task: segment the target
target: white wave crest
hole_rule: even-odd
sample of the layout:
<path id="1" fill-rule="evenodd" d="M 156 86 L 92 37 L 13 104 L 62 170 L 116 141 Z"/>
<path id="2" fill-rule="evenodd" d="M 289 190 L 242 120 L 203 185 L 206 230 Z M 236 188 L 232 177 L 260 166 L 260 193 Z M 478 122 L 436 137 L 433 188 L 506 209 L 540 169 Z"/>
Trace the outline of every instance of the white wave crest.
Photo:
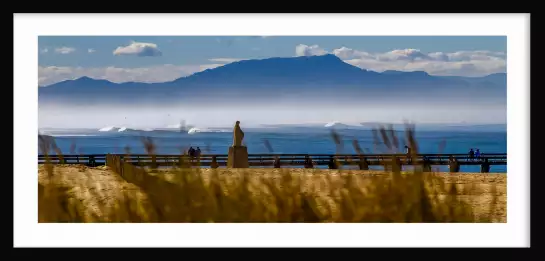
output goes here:
<path id="1" fill-rule="evenodd" d="M 229 132 L 228 130 L 220 129 L 210 129 L 206 128 L 200 129 L 202 128 L 198 128 L 192 127 L 194 128 L 189 129 L 187 133 L 189 134 L 202 133 L 218 133 Z"/>
<path id="2" fill-rule="evenodd" d="M 109 127 L 104 127 L 98 130 L 98 131 L 103 132 L 116 131 L 120 129 L 112 126 L 107 126 Z"/>
<path id="3" fill-rule="evenodd" d="M 133 128 L 121 127 L 108 126 L 100 129 L 97 131 L 104 132 L 139 132 L 144 131 L 148 132 L 149 131 L 153 131 L 153 129 L 137 129 Z"/>
<path id="4" fill-rule="evenodd" d="M 324 125 L 325 128 L 329 128 L 344 129 L 358 129 L 358 126 L 356 126 L 349 124 L 342 123 L 337 121 L 333 121 L 335 122 L 331 122 Z"/>
<path id="5" fill-rule="evenodd" d="M 332 122 L 325 124 L 324 128 L 325 127 L 333 127 L 339 125 L 344 125 L 340 123 L 341 122 L 335 121 L 333 122 Z"/>

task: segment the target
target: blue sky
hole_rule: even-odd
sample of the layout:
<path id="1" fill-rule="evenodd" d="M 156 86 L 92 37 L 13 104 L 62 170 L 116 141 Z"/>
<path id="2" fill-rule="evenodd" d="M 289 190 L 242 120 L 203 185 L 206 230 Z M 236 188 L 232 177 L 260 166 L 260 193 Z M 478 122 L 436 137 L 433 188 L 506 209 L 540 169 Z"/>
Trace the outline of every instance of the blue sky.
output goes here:
<path id="1" fill-rule="evenodd" d="M 479 76 L 506 71 L 506 36 L 477 36 L 457 37 L 415 36 L 386 37 L 382 36 L 317 36 L 285 37 L 237 36 L 233 37 L 219 36 L 182 36 L 178 37 L 162 36 L 40 36 L 39 41 L 39 84 L 43 86 L 64 80 L 86 76 L 118 82 L 132 81 L 151 82 L 162 82 L 171 80 L 210 68 L 214 68 L 241 59 L 259 59 L 273 57 L 289 57 L 303 55 L 314 55 L 333 53 L 349 64 L 374 71 L 395 70 L 410 71 L 421 70 L 435 75 Z"/>

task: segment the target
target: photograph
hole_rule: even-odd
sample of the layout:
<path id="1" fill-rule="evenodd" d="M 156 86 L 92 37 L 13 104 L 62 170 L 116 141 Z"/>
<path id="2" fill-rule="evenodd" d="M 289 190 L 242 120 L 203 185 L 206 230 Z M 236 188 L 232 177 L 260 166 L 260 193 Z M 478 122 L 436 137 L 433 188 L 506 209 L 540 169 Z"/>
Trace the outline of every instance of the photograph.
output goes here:
<path id="1" fill-rule="evenodd" d="M 327 33 L 273 30 L 255 28 L 246 32 L 207 33 L 205 25 L 202 33 L 142 30 L 119 32 L 117 23 L 112 31 L 82 33 L 42 33 L 34 36 L 34 58 L 38 68 L 37 79 L 28 67 L 25 84 L 35 82 L 34 87 L 24 86 L 24 93 L 36 92 L 24 102 L 36 109 L 33 136 L 25 137 L 29 147 L 34 143 L 38 164 L 27 168 L 37 170 L 36 208 L 28 218 L 40 226 L 61 226 L 72 223 L 102 226 L 106 223 L 137 223 L 141 226 L 210 223 L 256 226 L 313 223 L 323 227 L 343 223 L 379 226 L 383 224 L 484 223 L 506 226 L 513 223 L 511 198 L 524 184 L 511 178 L 527 175 L 510 156 L 522 153 L 510 147 L 508 168 L 508 124 L 511 131 L 511 87 L 521 91 L 526 86 L 512 86 L 511 79 L 525 76 L 529 69 L 512 77 L 511 57 L 510 36 L 496 33 L 421 33 Z M 225 26 L 239 24 L 242 18 L 225 19 Z M 507 174 L 518 189 L 508 189 Z"/>

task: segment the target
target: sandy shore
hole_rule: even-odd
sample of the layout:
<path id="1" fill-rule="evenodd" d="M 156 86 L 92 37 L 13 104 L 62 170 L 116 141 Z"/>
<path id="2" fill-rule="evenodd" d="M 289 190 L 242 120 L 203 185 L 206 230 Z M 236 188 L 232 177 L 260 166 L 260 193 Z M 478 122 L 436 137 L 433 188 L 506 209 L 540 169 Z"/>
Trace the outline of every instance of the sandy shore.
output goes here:
<path id="1" fill-rule="evenodd" d="M 115 211 L 115 206 L 126 200 L 135 202 L 139 205 L 140 213 L 144 218 L 154 214 L 145 212 L 146 205 L 150 203 L 146 194 L 137 186 L 127 182 L 106 167 L 89 168 L 84 166 L 62 165 L 54 167 L 54 176 L 49 178 L 43 165 L 39 165 L 39 184 L 51 183 L 67 187 L 72 198 L 82 203 L 81 205 L 86 206 L 84 210 L 85 216 L 94 217 L 106 216 L 110 213 L 102 213 L 106 211 Z M 507 174 L 499 174 L 463 173 L 456 174 L 442 173 L 435 173 L 444 179 L 447 184 L 455 183 L 459 187 L 470 186 L 474 188 L 471 193 L 461 192 L 464 197 L 471 197 L 473 208 L 477 210 L 488 208 L 494 194 L 499 195 L 498 206 L 493 218 L 500 222 L 506 222 L 507 205 Z M 316 181 L 320 185 L 326 176 L 339 176 L 339 170 L 297 169 L 289 169 L 291 173 L 310 177 Z M 253 169 L 248 169 L 257 177 L 279 177 L 280 172 L 285 169 Z M 386 174 L 381 171 L 366 171 L 354 170 L 349 173 L 366 176 L 376 176 Z M 218 173 L 222 176 L 236 175 L 242 170 L 224 169 L 220 168 Z M 155 174 L 167 180 L 173 179 L 175 175 L 162 170 Z M 208 177 L 212 169 L 201 169 L 203 176 Z M 92 222 L 93 218 L 88 218 L 87 222 Z M 491 187 L 496 186 L 495 192 Z"/>

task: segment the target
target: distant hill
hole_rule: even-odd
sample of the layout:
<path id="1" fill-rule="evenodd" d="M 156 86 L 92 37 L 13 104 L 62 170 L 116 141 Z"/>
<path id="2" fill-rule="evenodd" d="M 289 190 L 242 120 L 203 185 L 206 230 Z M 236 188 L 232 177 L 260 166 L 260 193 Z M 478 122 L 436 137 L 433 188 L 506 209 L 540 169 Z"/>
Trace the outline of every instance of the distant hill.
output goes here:
<path id="1" fill-rule="evenodd" d="M 309 101 L 343 99 L 356 101 L 363 98 L 382 99 L 410 99 L 414 97 L 423 97 L 427 99 L 461 99 L 467 102 L 488 99 L 498 99 L 502 101 L 506 99 L 506 74 L 503 73 L 474 78 L 470 77 L 434 76 L 421 72 L 386 71 L 381 73 L 361 69 L 344 62 L 334 55 L 329 54 L 321 56 L 273 58 L 258 60 L 243 60 L 183 77 L 170 82 L 158 83 L 142 83 L 134 82 L 118 83 L 86 77 L 65 81 L 39 88 L 39 103 L 100 104 L 109 103 L 120 104 L 146 102 L 165 104 L 187 102 L 198 100 L 230 100 L 237 99 L 256 102 L 263 100 L 283 99 L 293 97 L 298 100 L 308 99 Z"/>

